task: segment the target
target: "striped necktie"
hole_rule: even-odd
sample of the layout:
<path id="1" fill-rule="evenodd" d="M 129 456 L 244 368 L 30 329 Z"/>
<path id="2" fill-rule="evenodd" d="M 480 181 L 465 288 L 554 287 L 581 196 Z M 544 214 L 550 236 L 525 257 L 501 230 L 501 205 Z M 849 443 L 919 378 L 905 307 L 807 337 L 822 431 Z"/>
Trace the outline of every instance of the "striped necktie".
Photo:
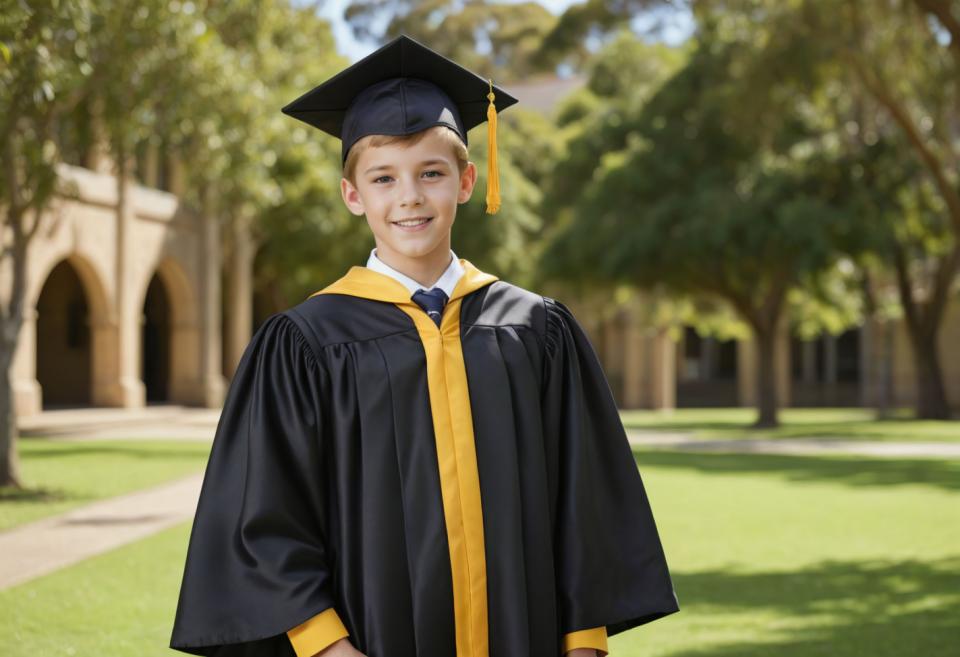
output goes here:
<path id="1" fill-rule="evenodd" d="M 441 322 L 442 312 L 447 300 L 447 295 L 440 287 L 435 287 L 428 291 L 425 291 L 421 288 L 412 295 L 412 299 L 422 308 L 435 323 L 439 327 Z"/>

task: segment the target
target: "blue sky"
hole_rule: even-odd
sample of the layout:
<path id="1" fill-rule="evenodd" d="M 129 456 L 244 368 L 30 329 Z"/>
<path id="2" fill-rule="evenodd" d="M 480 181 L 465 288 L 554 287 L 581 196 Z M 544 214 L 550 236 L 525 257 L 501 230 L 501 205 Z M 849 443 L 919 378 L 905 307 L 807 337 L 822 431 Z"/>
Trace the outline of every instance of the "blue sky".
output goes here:
<path id="1" fill-rule="evenodd" d="M 354 62 L 376 49 L 378 44 L 367 44 L 357 41 L 353 36 L 348 26 L 342 19 L 344 8 L 350 4 L 350 0 L 326 0 L 320 14 L 329 18 L 332 24 L 339 51 Z M 663 37 L 666 42 L 679 42 L 688 36 L 691 26 L 690 18 L 684 14 L 677 14 L 665 30 Z M 551 13 L 558 14 L 578 0 L 539 0 L 540 4 L 547 8 Z M 637 21 L 637 27 L 641 27 L 645 22 L 641 19 Z M 499 0 L 507 3 L 525 0 Z"/>

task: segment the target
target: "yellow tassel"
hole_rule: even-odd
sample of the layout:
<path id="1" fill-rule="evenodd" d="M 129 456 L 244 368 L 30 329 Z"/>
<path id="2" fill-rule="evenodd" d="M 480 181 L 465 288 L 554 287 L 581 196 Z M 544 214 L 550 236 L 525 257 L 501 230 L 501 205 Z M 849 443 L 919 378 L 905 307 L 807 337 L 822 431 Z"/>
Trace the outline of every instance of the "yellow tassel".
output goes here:
<path id="1" fill-rule="evenodd" d="M 495 97 L 492 86 L 492 80 L 488 79 L 490 90 L 487 96 L 489 103 L 487 110 L 488 136 L 488 185 L 486 199 L 486 212 L 490 214 L 498 213 L 501 204 L 498 166 L 497 143 L 496 139 L 497 121 L 497 113 L 494 103 Z"/>

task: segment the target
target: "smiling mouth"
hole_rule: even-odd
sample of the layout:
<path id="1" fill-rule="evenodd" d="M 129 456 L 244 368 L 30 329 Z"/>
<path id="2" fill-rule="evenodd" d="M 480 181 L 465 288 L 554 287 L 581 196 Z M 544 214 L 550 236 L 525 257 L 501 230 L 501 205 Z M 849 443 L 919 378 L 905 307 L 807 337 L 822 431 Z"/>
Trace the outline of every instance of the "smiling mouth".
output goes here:
<path id="1" fill-rule="evenodd" d="M 417 217 L 419 218 L 408 219 L 391 222 L 396 225 L 406 227 L 413 227 L 424 224 L 432 220 L 434 217 Z"/>

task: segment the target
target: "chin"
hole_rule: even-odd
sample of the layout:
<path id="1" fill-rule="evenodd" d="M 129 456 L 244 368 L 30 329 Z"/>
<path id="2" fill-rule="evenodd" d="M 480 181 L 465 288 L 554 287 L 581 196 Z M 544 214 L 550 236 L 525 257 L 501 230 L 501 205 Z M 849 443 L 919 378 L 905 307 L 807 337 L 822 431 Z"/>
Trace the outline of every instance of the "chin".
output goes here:
<path id="1" fill-rule="evenodd" d="M 430 242 L 428 243 L 406 243 L 391 245 L 394 251 L 403 255 L 409 258 L 416 258 L 425 256 L 433 252 L 439 246 L 439 242 Z"/>

